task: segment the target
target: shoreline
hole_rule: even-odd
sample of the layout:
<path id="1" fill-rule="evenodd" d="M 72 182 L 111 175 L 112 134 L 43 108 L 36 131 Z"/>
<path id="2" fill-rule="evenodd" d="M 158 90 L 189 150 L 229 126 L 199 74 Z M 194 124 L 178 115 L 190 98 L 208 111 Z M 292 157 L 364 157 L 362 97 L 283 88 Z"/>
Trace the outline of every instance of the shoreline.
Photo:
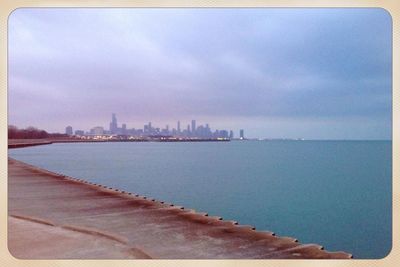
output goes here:
<path id="1" fill-rule="evenodd" d="M 25 147 L 41 145 L 47 145 L 55 143 L 94 143 L 117 142 L 173 142 L 223 142 L 238 141 L 234 139 L 230 140 L 204 139 L 190 139 L 174 140 L 168 139 L 164 140 L 154 139 L 143 139 L 121 140 L 108 140 L 86 139 L 67 139 L 61 138 L 63 139 L 8 139 L 8 149 L 22 148 Z M 362 142 L 366 141 L 371 142 L 392 142 L 392 140 L 300 140 L 300 142 L 348 142 Z M 264 139 L 263 141 L 282 141 L 299 142 L 299 140 L 283 139 Z M 257 139 L 243 139 L 249 141 L 261 141 Z"/>
<path id="2" fill-rule="evenodd" d="M 8 162 L 9 168 L 9 229 L 14 229 L 15 220 L 25 220 L 29 229 L 32 223 L 39 223 L 47 229 L 62 229 L 63 233 L 67 230 L 76 229 L 81 233 L 88 234 L 99 242 L 103 242 L 105 237 L 109 241 L 111 236 L 112 241 L 125 240 L 124 249 L 140 248 L 135 255 L 141 257 L 182 259 L 187 258 L 199 259 L 236 258 L 293 258 L 298 259 L 327 258 L 348 259 L 352 255 L 344 252 L 326 252 L 321 246 L 314 244 L 299 244 L 296 239 L 288 237 L 278 237 L 270 232 L 256 231 L 253 226 L 239 225 L 233 221 L 225 221 L 218 217 L 211 217 L 206 214 L 116 189 L 55 173 L 9 158 Z M 29 258 L 29 250 L 20 250 L 23 245 L 23 239 L 16 240 L 9 230 L 9 250 L 18 257 Z M 37 245 L 43 251 L 48 251 L 52 249 L 52 242 Z M 54 254 L 54 258 L 64 258 L 69 256 L 59 252 Z M 128 258 L 132 256 L 124 256 L 116 250 L 113 256 L 121 258 Z M 83 241 L 78 236 L 74 248 L 80 247 Z M 78 253 L 78 257 L 91 258 L 91 252 L 82 255 Z M 45 258 L 46 253 L 39 254 L 33 258 Z M 30 235 L 25 232 L 28 240 Z"/>
<path id="3" fill-rule="evenodd" d="M 157 138 L 143 139 L 125 139 L 115 140 L 87 139 L 63 138 L 55 138 L 53 139 L 50 138 L 46 139 L 8 139 L 8 149 L 22 148 L 25 147 L 41 145 L 47 145 L 55 143 L 95 143 L 118 142 L 230 142 L 230 140 L 222 139 L 223 140 L 217 139 L 161 139 Z"/>

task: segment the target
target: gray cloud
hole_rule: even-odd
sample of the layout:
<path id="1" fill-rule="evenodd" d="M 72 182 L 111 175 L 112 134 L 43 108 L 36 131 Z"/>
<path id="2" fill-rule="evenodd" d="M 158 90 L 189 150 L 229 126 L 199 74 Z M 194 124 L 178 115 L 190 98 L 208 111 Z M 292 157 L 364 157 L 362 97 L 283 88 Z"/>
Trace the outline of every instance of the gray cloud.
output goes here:
<path id="1" fill-rule="evenodd" d="M 170 123 L 177 119 L 188 120 L 192 118 L 213 121 L 215 128 L 232 127 L 235 131 L 244 127 L 255 136 L 267 137 L 271 132 L 268 125 L 273 122 L 276 135 L 291 136 L 302 124 L 311 128 L 302 134 L 307 138 L 391 138 L 391 65 L 391 17 L 382 9 L 148 9 L 47 9 L 36 8 L 15 10 L 9 20 L 9 123 L 23 126 L 34 125 L 52 131 L 62 131 L 66 125 L 87 129 L 95 125 L 107 126 L 111 112 L 116 112 L 122 121 L 126 121 L 129 127 L 138 127 L 148 120 Z M 289 127 L 286 121 L 296 121 L 297 126 Z M 245 120 L 255 122 L 249 126 Z M 327 133 L 330 124 L 333 130 Z"/>

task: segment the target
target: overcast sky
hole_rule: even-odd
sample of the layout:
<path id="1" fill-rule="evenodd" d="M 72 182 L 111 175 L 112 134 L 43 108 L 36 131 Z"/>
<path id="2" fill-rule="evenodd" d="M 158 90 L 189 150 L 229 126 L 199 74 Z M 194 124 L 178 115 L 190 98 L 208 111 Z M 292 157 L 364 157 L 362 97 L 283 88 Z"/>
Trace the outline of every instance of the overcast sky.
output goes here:
<path id="1" fill-rule="evenodd" d="M 135 9 L 74 9 L 36 8 L 15 10 L 9 17 L 9 124 L 21 127 L 34 126 L 52 132 L 63 132 L 66 126 L 86 130 L 96 126 L 108 127 L 113 111 L 117 114 L 119 124 L 126 123 L 128 128 L 140 128 L 149 121 L 161 127 L 175 127 L 179 119 L 183 128 L 194 118 L 198 124 L 209 123 L 212 129 L 233 129 L 237 137 L 239 129 L 243 128 L 247 137 L 275 137 L 317 139 L 391 139 L 392 63 L 392 23 L 390 15 L 383 9 L 203 9 Z"/>

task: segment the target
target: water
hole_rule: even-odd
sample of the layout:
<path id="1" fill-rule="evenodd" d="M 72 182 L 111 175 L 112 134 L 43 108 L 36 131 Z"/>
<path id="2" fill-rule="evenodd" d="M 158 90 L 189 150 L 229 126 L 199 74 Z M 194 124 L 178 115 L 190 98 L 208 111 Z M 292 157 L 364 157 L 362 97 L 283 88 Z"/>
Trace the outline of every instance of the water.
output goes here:
<path id="1" fill-rule="evenodd" d="M 9 150 L 9 155 L 19 160 L 74 177 L 83 179 L 191 208 L 228 219 L 236 220 L 240 223 L 254 225 L 257 229 L 274 231 L 277 235 L 296 237 L 303 243 L 315 243 L 320 244 L 330 251 L 342 250 L 352 253 L 355 258 L 383 258 L 390 252 L 392 241 L 392 143 L 388 141 L 234 141 L 228 142 L 165 143 L 155 142 L 133 143 L 80 143 L 56 144 Z"/>

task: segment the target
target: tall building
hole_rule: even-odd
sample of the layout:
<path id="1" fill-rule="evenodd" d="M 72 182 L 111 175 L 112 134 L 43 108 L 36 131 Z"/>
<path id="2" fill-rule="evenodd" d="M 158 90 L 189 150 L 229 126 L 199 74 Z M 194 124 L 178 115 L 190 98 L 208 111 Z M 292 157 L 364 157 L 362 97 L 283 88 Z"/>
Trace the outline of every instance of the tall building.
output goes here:
<path id="1" fill-rule="evenodd" d="M 116 115 L 114 112 L 112 115 L 112 121 L 110 123 L 110 133 L 112 134 L 116 134 L 118 130 L 117 120 Z"/>
<path id="2" fill-rule="evenodd" d="M 98 135 L 103 135 L 104 133 L 104 128 L 100 126 L 95 126 L 97 127 L 92 128 L 90 131 L 91 134 Z"/>
<path id="3" fill-rule="evenodd" d="M 177 132 L 180 133 L 181 131 L 180 125 L 180 121 L 178 121 L 177 124 Z"/>
<path id="4" fill-rule="evenodd" d="M 244 138 L 244 130 L 242 129 L 240 129 L 240 139 L 243 140 Z"/>
<path id="5" fill-rule="evenodd" d="M 83 136 L 84 135 L 84 131 L 82 130 L 75 130 L 75 135 Z"/>
<path id="6" fill-rule="evenodd" d="M 226 130 L 220 130 L 219 133 L 219 137 L 224 138 L 228 138 L 228 131 Z"/>
<path id="7" fill-rule="evenodd" d="M 144 134 L 149 134 L 150 133 L 149 126 L 148 125 L 144 125 L 144 129 L 143 130 Z"/>
<path id="8" fill-rule="evenodd" d="M 126 135 L 127 133 L 127 131 L 126 124 L 122 124 L 121 133 L 122 135 Z"/>
<path id="9" fill-rule="evenodd" d="M 229 138 L 232 139 L 233 139 L 234 135 L 233 131 L 231 129 L 230 131 Z"/>
<path id="10" fill-rule="evenodd" d="M 192 129 L 191 130 L 193 135 L 195 135 L 196 131 L 196 122 L 197 121 L 193 120 L 192 119 L 191 124 Z"/>
<path id="11" fill-rule="evenodd" d="M 73 135 L 73 131 L 72 126 L 67 126 L 65 129 L 65 133 L 68 135 Z"/>

